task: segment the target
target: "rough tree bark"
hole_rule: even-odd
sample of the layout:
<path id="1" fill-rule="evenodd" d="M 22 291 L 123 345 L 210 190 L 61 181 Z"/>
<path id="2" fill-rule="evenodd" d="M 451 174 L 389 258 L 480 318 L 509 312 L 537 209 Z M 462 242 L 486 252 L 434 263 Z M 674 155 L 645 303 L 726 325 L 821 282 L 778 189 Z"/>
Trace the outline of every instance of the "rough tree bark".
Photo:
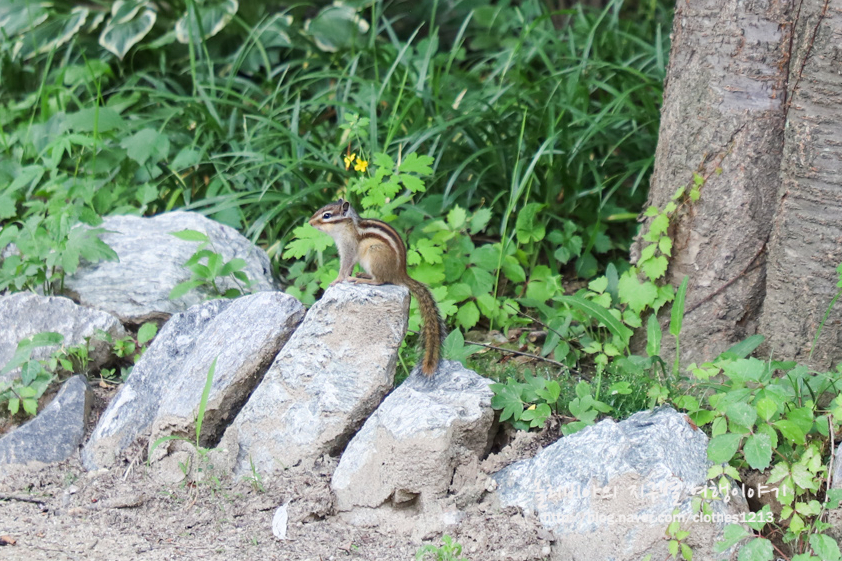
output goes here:
<path id="1" fill-rule="evenodd" d="M 776 358 L 805 359 L 823 314 L 836 288 L 835 266 L 842 260 L 842 83 L 842 0 L 747 0 L 678 0 L 673 27 L 671 56 L 666 79 L 659 143 L 651 186 L 650 203 L 662 209 L 679 186 L 691 183 L 694 171 L 707 178 L 699 202 L 683 207 L 671 230 L 675 245 L 667 280 L 677 286 L 686 274 L 690 279 L 682 338 L 682 362 L 710 360 L 729 346 L 757 332 L 764 334 Z M 842 332 L 838 309 L 831 315 L 812 360 L 821 367 L 842 357 Z"/>

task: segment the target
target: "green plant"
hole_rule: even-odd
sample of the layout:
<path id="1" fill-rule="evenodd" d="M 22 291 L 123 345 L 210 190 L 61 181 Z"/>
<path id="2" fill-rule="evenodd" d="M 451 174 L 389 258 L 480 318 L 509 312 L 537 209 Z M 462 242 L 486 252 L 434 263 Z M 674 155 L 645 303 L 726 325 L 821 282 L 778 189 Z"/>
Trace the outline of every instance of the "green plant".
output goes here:
<path id="1" fill-rule="evenodd" d="M 262 481 L 262 476 L 256 467 L 254 463 L 252 458 L 249 458 L 250 475 L 243 477 L 251 485 L 253 490 L 257 493 L 265 493 L 265 488 Z"/>
<path id="2" fill-rule="evenodd" d="M 247 264 L 244 259 L 236 257 L 228 261 L 224 261 L 224 257 L 220 254 L 206 248 L 213 245 L 207 235 L 198 231 L 186 229 L 181 231 L 171 233 L 174 237 L 187 241 L 201 242 L 196 252 L 183 265 L 192 272 L 192 278 L 174 286 L 169 295 L 169 299 L 177 299 L 193 289 L 206 286 L 216 297 L 235 298 L 246 293 L 253 283 L 243 270 Z M 230 277 L 239 288 L 230 288 L 223 291 L 217 283 L 219 277 Z"/>
<path id="3" fill-rule="evenodd" d="M 21 369 L 20 374 L 4 381 L 0 382 L 0 403 L 6 402 L 9 412 L 13 415 L 17 414 L 21 406 L 27 414 L 34 416 L 37 412 L 37 402 L 55 378 L 55 373 L 46 369 L 43 361 L 32 359 L 31 355 L 36 348 L 48 346 L 61 345 L 64 339 L 61 334 L 52 332 L 43 332 L 23 339 L 19 342 L 13 356 L 5 366 L 0 371 L 0 375 L 7 375 L 17 368 Z"/>
<path id="4" fill-rule="evenodd" d="M 432 558 L 436 561 L 468 561 L 467 558 L 461 557 L 462 547 L 459 543 L 454 541 L 450 536 L 445 534 L 442 538 L 443 545 L 439 547 L 429 544 L 418 549 L 415 556 L 416 561 L 422 561 L 429 558 L 432 554 Z"/>
<path id="5" fill-rule="evenodd" d="M 217 361 L 216 357 L 211 364 L 208 371 L 198 407 L 195 426 L 195 438 L 190 438 L 180 435 L 169 435 L 158 438 L 152 444 L 149 450 L 147 462 L 148 465 L 155 449 L 162 444 L 169 441 L 177 440 L 189 443 L 193 446 L 198 456 L 199 460 L 198 472 L 208 471 L 212 477 L 213 466 L 208 463 L 208 455 L 210 449 L 203 447 L 200 443 L 202 426 L 206 407 L 213 381 Z M 181 468 L 185 471 L 185 476 L 189 471 L 189 465 L 185 465 Z M 214 481 L 218 487 L 219 481 L 215 478 Z"/>
<path id="6" fill-rule="evenodd" d="M 146 322 L 139 328 L 136 336 L 129 335 L 115 340 L 108 332 L 98 330 L 95 336 L 111 345 L 114 353 L 118 358 L 123 359 L 123 363 L 119 367 L 120 371 L 118 375 L 116 368 L 103 368 L 100 372 L 100 377 L 112 379 L 117 378 L 124 383 L 133 367 L 147 349 L 149 344 L 157 333 L 157 324 L 153 322 Z"/>

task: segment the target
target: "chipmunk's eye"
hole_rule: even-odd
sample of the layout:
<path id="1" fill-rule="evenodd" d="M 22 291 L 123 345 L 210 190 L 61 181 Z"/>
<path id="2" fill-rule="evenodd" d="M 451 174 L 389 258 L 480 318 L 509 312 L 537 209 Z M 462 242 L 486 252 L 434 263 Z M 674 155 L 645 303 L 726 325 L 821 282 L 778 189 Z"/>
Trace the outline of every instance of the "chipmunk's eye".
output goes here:
<path id="1" fill-rule="evenodd" d="M 325 219 L 326 220 L 331 218 L 331 213 L 329 212 L 327 212 L 323 214 L 323 219 Z"/>

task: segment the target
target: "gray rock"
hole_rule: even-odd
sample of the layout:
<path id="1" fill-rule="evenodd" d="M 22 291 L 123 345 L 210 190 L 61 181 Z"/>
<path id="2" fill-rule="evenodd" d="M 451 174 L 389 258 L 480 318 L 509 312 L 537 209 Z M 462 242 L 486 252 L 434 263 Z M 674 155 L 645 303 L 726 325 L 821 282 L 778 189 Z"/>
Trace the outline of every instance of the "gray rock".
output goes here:
<path id="1" fill-rule="evenodd" d="M 111 466 L 121 453 L 140 437 L 156 437 L 174 434 L 195 438 L 195 418 L 209 369 L 215 357 L 217 362 L 200 441 L 203 446 L 213 443 L 259 381 L 267 367 L 303 317 L 303 306 L 291 296 L 276 292 L 262 292 L 234 300 L 213 300 L 173 316 L 164 326 L 102 416 L 82 454 L 83 463 L 88 470 Z"/>
<path id="2" fill-rule="evenodd" d="M 83 262 L 78 271 L 64 280 L 67 293 L 80 303 L 110 312 L 126 323 L 139 323 L 151 319 L 163 319 L 204 301 L 209 294 L 196 288 L 175 301 L 168 299 L 174 285 L 191 279 L 191 272 L 183 266 L 199 247 L 200 243 L 180 240 L 170 233 L 188 229 L 206 233 L 213 245 L 207 248 L 222 255 L 226 261 L 238 256 L 248 262 L 244 271 L 255 283 L 251 291 L 275 290 L 277 286 L 271 276 L 270 264 L 267 255 L 232 228 L 209 219 L 198 213 L 176 211 L 149 218 L 133 216 L 107 216 L 101 226 L 112 233 L 101 234 L 101 239 L 119 255 L 119 261 Z M 229 277 L 216 279 L 221 291 L 239 286 Z"/>
<path id="3" fill-rule="evenodd" d="M 331 485 L 336 497 L 337 511 L 349 511 L 358 507 L 375 508 L 387 503 L 393 506 L 418 499 L 419 503 L 432 503 L 448 494 L 457 468 L 471 458 L 477 460 L 486 454 L 491 444 L 495 415 L 491 405 L 492 392 L 489 388 L 490 381 L 454 361 L 443 361 L 433 380 L 427 380 L 416 372 L 387 397 L 348 445 L 333 476 Z"/>
<path id="4" fill-rule="evenodd" d="M 404 287 L 387 285 L 374 287 L 341 284 L 328 289 L 323 296 L 308 312 L 306 318 L 277 357 L 264 378 L 222 439 L 219 448 L 227 450 L 232 469 L 238 476 L 249 472 L 251 461 L 260 472 L 268 473 L 275 468 L 289 467 L 306 458 L 316 458 L 325 454 L 338 454 L 353 434 L 392 387 L 398 350 L 405 333 L 410 295 Z"/>
<path id="5" fill-rule="evenodd" d="M 0 464 L 16 464 L 25 465 L 35 462 L 46 464 L 63 461 L 73 455 L 77 450 L 85 435 L 87 418 L 90 410 L 93 394 L 84 376 L 76 375 L 66 381 L 52 401 L 32 420 L 20 426 L 0 439 Z"/>
<path id="6" fill-rule="evenodd" d="M 41 332 L 57 332 L 64 336 L 64 346 L 83 344 L 86 338 L 94 336 L 98 330 L 106 331 L 112 338 L 124 337 L 126 332 L 116 317 L 104 312 L 80 306 L 65 297 L 46 297 L 28 292 L 21 292 L 0 296 L 0 323 L 3 327 L 0 331 L 0 369 L 14 356 L 19 340 Z M 91 339 L 93 349 L 90 353 L 91 369 L 97 369 L 111 357 L 111 345 L 101 339 Z M 42 359 L 47 357 L 58 348 L 54 346 L 36 348 L 32 354 L 33 358 Z M 0 376 L 0 383 L 13 379 L 21 372 L 19 368 Z"/>
<path id="7" fill-rule="evenodd" d="M 530 459 L 512 464 L 493 475 L 498 485 L 497 493 L 503 506 L 517 506 L 535 515 L 545 527 L 554 531 L 557 537 L 553 559 L 577 559 L 638 560 L 651 553 L 653 559 L 668 557 L 664 533 L 675 508 L 684 517 L 692 516 L 691 501 L 705 486 L 709 462 L 706 455 L 707 437 L 702 431 L 693 429 L 683 415 L 669 408 L 640 412 L 619 423 L 608 419 L 558 441 Z M 715 557 L 711 546 L 726 524 L 721 520 L 714 524 L 688 521 L 682 522 L 681 529 L 692 529 L 688 543 L 694 547 L 694 558 L 706 559 Z M 717 500 L 711 504 L 715 514 L 726 514 L 734 503 L 729 495 L 729 505 Z"/>

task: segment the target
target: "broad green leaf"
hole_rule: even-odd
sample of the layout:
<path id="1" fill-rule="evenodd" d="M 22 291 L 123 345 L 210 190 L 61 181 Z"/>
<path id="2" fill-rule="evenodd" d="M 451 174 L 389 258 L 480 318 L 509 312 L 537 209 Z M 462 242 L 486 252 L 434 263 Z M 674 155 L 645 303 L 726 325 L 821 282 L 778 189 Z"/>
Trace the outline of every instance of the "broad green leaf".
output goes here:
<path id="1" fill-rule="evenodd" d="M 758 400 L 756 406 L 757 414 L 765 421 L 769 421 L 778 411 L 778 407 L 775 401 L 767 397 Z"/>
<path id="2" fill-rule="evenodd" d="M 175 28 L 176 40 L 184 44 L 190 43 L 192 35 L 193 42 L 199 42 L 200 38 L 205 39 L 213 36 L 220 32 L 236 14 L 238 9 L 238 0 L 206 0 L 202 3 L 194 2 L 193 6 L 200 16 L 197 21 L 196 13 L 188 9 L 177 22 Z"/>
<path id="3" fill-rule="evenodd" d="M 518 214 L 516 225 L 516 231 L 518 242 L 524 244 L 540 241 L 544 238 L 546 231 L 544 223 L 538 219 L 538 214 L 545 205 L 538 203 L 528 203 Z"/>
<path id="4" fill-rule="evenodd" d="M 519 419 L 523 411 L 523 403 L 518 392 L 509 384 L 491 384 L 490 387 L 495 394 L 492 398 L 491 403 L 494 409 L 502 410 L 500 417 L 500 421 L 504 421 L 511 418 L 516 420 Z"/>
<path id="5" fill-rule="evenodd" d="M 618 295 L 621 302 L 626 303 L 635 311 L 639 313 L 645 308 L 653 303 L 657 297 L 658 293 L 657 287 L 651 282 L 642 283 L 637 279 L 635 269 L 633 268 L 621 275 L 618 284 Z"/>
<path id="6" fill-rule="evenodd" d="M 117 0 L 112 5 L 112 16 L 99 38 L 99 44 L 122 60 L 131 48 L 145 37 L 154 25 L 157 18 L 156 11 L 145 6 L 146 2 L 131 0 Z M 130 6 L 132 11 L 125 13 Z"/>
<path id="7" fill-rule="evenodd" d="M 839 561 L 842 557 L 839 546 L 836 541 L 828 535 L 820 534 L 811 534 L 809 540 L 809 541 L 814 553 L 823 561 Z"/>
<path id="8" fill-rule="evenodd" d="M 654 237 L 659 237 L 664 234 L 665 234 L 669 226 L 669 217 L 665 214 L 658 214 L 652 221 L 649 229 L 649 233 Z"/>
<path id="9" fill-rule="evenodd" d="M 241 258 L 234 258 L 224 264 L 220 270 L 218 276 L 226 276 L 235 272 L 243 270 L 247 266 L 247 262 Z"/>
<path id="10" fill-rule="evenodd" d="M 469 230 L 472 235 L 474 235 L 484 230 L 492 217 L 492 211 L 489 209 L 478 209 L 473 215 L 470 221 L 470 226 Z"/>
<path id="11" fill-rule="evenodd" d="M 764 538 L 754 538 L 741 548 L 738 555 L 738 561 L 771 561 L 774 557 L 774 553 L 772 543 L 768 540 Z"/>
<path id="12" fill-rule="evenodd" d="M 113 109 L 106 107 L 95 107 L 83 109 L 68 115 L 65 120 L 65 126 L 70 129 L 79 132 L 92 132 L 96 131 L 100 133 L 109 132 L 116 129 L 122 129 L 125 125 L 121 116 Z"/>
<path id="13" fill-rule="evenodd" d="M 177 299 L 183 296 L 193 289 L 201 286 L 205 284 L 205 282 L 201 280 L 191 280 L 180 283 L 173 287 L 169 295 L 169 299 L 173 300 Z"/>
<path id="14" fill-rule="evenodd" d="M 149 162 L 154 164 L 164 159 L 168 156 L 170 143 L 167 136 L 149 128 L 146 128 L 141 130 L 129 137 L 125 138 L 120 142 L 120 146 L 127 150 L 127 156 L 142 166 Z"/>
<path id="15" fill-rule="evenodd" d="M 431 167 L 430 167 L 434 161 L 433 157 L 426 155 L 420 155 L 414 152 L 404 157 L 398 169 L 402 173 L 415 173 L 422 176 L 426 176 L 431 175 L 433 171 Z"/>
<path id="16" fill-rule="evenodd" d="M 730 461 L 737 452 L 742 436 L 738 434 L 726 433 L 713 437 L 708 444 L 707 454 L 709 459 L 715 463 L 726 463 Z"/>
<path id="17" fill-rule="evenodd" d="M 770 466 L 772 454 L 772 446 L 768 434 L 759 433 L 749 436 L 742 448 L 746 459 L 750 467 L 757 470 L 764 470 Z"/>
<path id="18" fill-rule="evenodd" d="M 457 205 L 448 212 L 447 217 L 447 222 L 450 227 L 455 230 L 460 230 L 466 221 L 467 215 L 466 211 Z"/>
<path id="19" fill-rule="evenodd" d="M 328 235 L 321 232 L 308 224 L 294 228 L 293 233 L 295 238 L 287 244 L 282 255 L 284 259 L 304 257 L 310 250 L 319 252 L 323 251 L 333 244 L 332 238 Z"/>
<path id="20" fill-rule="evenodd" d="M 468 330 L 475 326 L 479 320 L 480 314 L 476 304 L 472 301 L 470 301 L 459 308 L 456 317 L 457 323 L 466 330 Z"/>
<path id="21" fill-rule="evenodd" d="M 785 438 L 797 444 L 804 445 L 805 443 L 805 434 L 798 424 L 789 420 L 780 420 L 772 424 L 781 432 L 781 433 Z"/>
<path id="22" fill-rule="evenodd" d="M 649 279 L 654 281 L 662 277 L 666 272 L 668 265 L 668 261 L 666 257 L 662 256 L 657 256 L 640 263 L 640 268 L 649 278 Z"/>
<path id="23" fill-rule="evenodd" d="M 732 403 L 727 406 L 725 412 L 732 424 L 734 423 L 743 427 L 753 427 L 756 420 L 757 414 L 756 409 L 746 403 L 736 402 L 738 403 Z"/>
<path id="24" fill-rule="evenodd" d="M 492 245 L 487 244 L 478 247 L 471 252 L 470 258 L 470 262 L 487 271 L 492 272 L 496 270 L 498 264 L 499 254 L 499 250 Z"/>
<path id="25" fill-rule="evenodd" d="M 513 282 L 518 283 L 525 282 L 526 278 L 525 272 L 522 266 L 519 264 L 514 256 L 506 256 L 503 260 L 502 265 L 502 269 L 506 277 Z"/>
<path id="26" fill-rule="evenodd" d="M 139 344 L 143 345 L 153 339 L 157 333 L 157 325 L 152 322 L 147 322 L 142 325 L 138 331 L 137 338 Z"/>

